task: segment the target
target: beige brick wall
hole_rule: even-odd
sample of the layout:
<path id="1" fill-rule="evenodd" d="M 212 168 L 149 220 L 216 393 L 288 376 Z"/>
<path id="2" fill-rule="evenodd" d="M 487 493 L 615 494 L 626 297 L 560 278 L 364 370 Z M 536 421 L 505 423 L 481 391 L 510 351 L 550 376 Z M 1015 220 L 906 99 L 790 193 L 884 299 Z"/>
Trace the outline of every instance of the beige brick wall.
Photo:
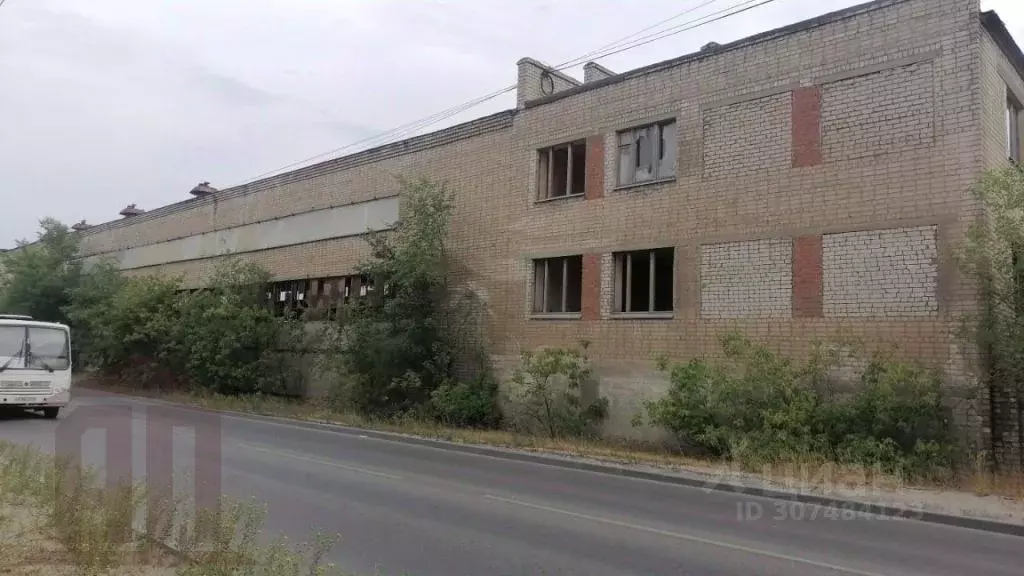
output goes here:
<path id="1" fill-rule="evenodd" d="M 718 352 L 717 337 L 737 329 L 785 354 L 805 355 L 811 341 L 832 338 L 839 332 L 882 346 L 899 343 L 901 352 L 953 370 L 963 355 L 950 336 L 960 313 L 973 309 L 973 288 L 945 264 L 945 256 L 978 210 L 966 191 L 978 174 L 982 162 L 980 29 L 977 3 L 969 0 L 899 0 L 810 29 L 659 66 L 594 89 L 572 89 L 570 95 L 538 105 L 524 102 L 506 127 L 391 157 L 315 171 L 304 178 L 265 182 L 227 200 L 196 199 L 174 214 L 101 228 L 85 237 L 87 253 L 104 252 L 391 194 L 398 189 L 393 174 L 448 180 L 457 195 L 450 240 L 457 273 L 487 304 L 486 329 L 489 347 L 501 365 L 509 365 L 521 349 L 591 340 L 603 392 L 612 397 L 617 411 L 610 432 L 630 434 L 628 411 L 644 396 L 660 395 L 666 384 L 649 369 L 652 355 L 662 353 L 681 359 Z M 937 226 L 938 314 L 898 318 L 853 316 L 791 319 L 756 311 L 757 317 L 702 318 L 702 246 L 728 243 Z M 601 316 L 596 320 L 541 320 L 528 317 L 532 257 L 575 253 L 602 253 Z M 675 246 L 675 310 L 668 318 L 623 318 L 610 314 L 612 251 Z M 589 137 L 604 138 L 605 196 L 535 202 L 535 159 L 538 148 Z M 677 119 L 678 171 L 673 181 L 624 189 L 615 189 L 615 131 L 668 118 Z M 349 273 L 366 251 L 358 237 L 249 254 L 281 279 Z M 822 141 L 827 152 L 819 165 L 795 168 L 790 161 L 790 91 L 801 86 L 822 86 Z M 769 309 L 782 311 L 782 264 L 772 259 L 777 288 L 766 292 Z M 163 270 L 199 278 L 208 260 L 164 266 Z"/>
<path id="2" fill-rule="evenodd" d="M 931 146 L 934 136 L 935 100 L 935 85 L 934 68 L 931 62 L 923 62 L 844 80 L 824 84 L 822 88 L 822 116 L 823 154 L 825 161 L 840 161 Z"/>
<path id="3" fill-rule="evenodd" d="M 826 340 L 842 333 L 879 347 L 900 346 L 900 353 L 921 358 L 941 368 L 963 365 L 951 334 L 958 324 L 957 314 L 973 308 L 973 291 L 944 260 L 976 210 L 966 191 L 978 174 L 981 133 L 977 122 L 978 6 L 966 0 L 907 0 L 833 22 L 816 29 L 678 64 L 522 110 L 513 125 L 512 163 L 527 167 L 536 149 L 551 143 L 602 134 L 605 139 L 605 195 L 601 200 L 533 203 L 529 178 L 514 170 L 507 217 L 510 254 L 563 250 L 600 253 L 672 245 L 676 248 L 675 310 L 671 319 L 624 319 L 611 316 L 597 322 L 506 320 L 506 345 L 495 348 L 498 354 L 511 354 L 520 347 L 591 340 L 591 353 L 620 379 L 621 369 L 660 352 L 681 359 L 718 352 L 717 336 L 738 329 L 786 354 L 805 354 L 813 340 Z M 939 315 L 897 318 L 839 317 L 809 318 L 702 318 L 702 244 L 939 225 Z M 678 170 L 675 181 L 619 190 L 615 189 L 615 130 L 673 117 L 678 120 Z M 822 85 L 822 142 L 833 151 L 817 167 L 793 168 L 789 160 L 788 102 L 794 87 Z M 728 110 L 749 110 L 770 106 L 785 119 L 766 117 L 755 128 L 769 130 L 778 137 L 764 143 L 769 152 L 750 161 L 764 163 L 751 171 L 737 156 L 735 170 L 724 170 L 713 165 L 755 139 L 742 135 L 715 134 L 714 123 L 729 118 Z M 664 389 L 664 381 L 635 370 L 650 395 Z M 916 108 L 903 113 L 898 98 L 914 98 Z M 528 286 L 528 274 L 502 280 Z M 842 119 L 855 121 L 844 133 L 836 130 Z M 837 97 L 846 97 L 847 110 L 836 110 Z M 897 127 L 894 135 L 884 132 L 886 122 Z M 522 310 L 523 301 L 509 308 Z"/>
<path id="4" fill-rule="evenodd" d="M 184 204 L 184 208 L 163 216 L 148 215 L 97 227 L 83 236 L 84 255 L 101 255 L 130 247 L 147 246 L 173 238 L 179 238 L 333 206 L 342 206 L 395 194 L 399 188 L 397 177 L 426 177 L 446 183 L 460 194 L 451 228 L 453 250 L 456 256 L 456 272 L 463 278 L 484 276 L 495 263 L 488 255 L 496 252 L 499 241 L 493 233 L 495 222 L 489 219 L 491 198 L 505 196 L 508 174 L 508 127 L 443 145 L 360 165 L 346 170 L 326 173 L 214 202 L 211 198 L 194 199 Z M 313 278 L 351 274 L 367 253 L 363 238 L 354 236 L 238 254 L 241 258 L 261 264 L 277 279 Z M 207 275 L 218 259 L 208 258 L 137 269 L 134 274 L 157 273 L 182 276 L 187 285 L 197 285 Z"/>
<path id="5" fill-rule="evenodd" d="M 706 178 L 724 177 L 733 174 L 744 174 L 767 168 L 779 168 L 788 165 L 791 160 L 791 100 L 788 93 L 708 109 L 703 112 L 703 171 Z"/>
<path id="6" fill-rule="evenodd" d="M 792 240 L 785 238 L 701 245 L 700 277 L 701 287 L 700 299 L 701 317 L 711 319 L 746 318 L 789 318 L 792 314 Z"/>
<path id="7" fill-rule="evenodd" d="M 981 106 L 981 118 L 983 133 L 983 154 L 986 167 L 1003 167 L 1008 165 L 1006 123 L 1006 106 L 1007 90 L 1016 95 L 1020 102 L 1024 102 L 1024 81 L 1017 72 L 987 31 L 983 31 L 981 39 L 980 72 Z"/>
<path id="8" fill-rule="evenodd" d="M 822 241 L 823 287 L 824 315 L 831 317 L 935 317 L 938 313 L 937 283 L 938 274 L 937 230 L 935 226 L 918 227 L 824 235 Z"/>

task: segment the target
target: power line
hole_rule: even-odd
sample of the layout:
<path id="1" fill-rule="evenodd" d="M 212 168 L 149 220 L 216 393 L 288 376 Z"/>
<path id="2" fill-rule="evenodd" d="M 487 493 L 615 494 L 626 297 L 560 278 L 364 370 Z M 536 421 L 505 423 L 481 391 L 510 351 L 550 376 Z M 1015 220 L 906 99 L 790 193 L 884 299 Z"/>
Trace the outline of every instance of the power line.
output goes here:
<path id="1" fill-rule="evenodd" d="M 605 50 L 616 48 L 624 44 L 628 43 L 627 41 L 641 34 L 685 15 L 693 12 L 716 2 L 720 0 L 707 0 L 702 3 L 680 12 L 635 32 L 604 45 L 583 55 L 557 65 L 558 66 L 563 66 L 571 62 L 582 61 L 587 59 Z"/>
<path id="2" fill-rule="evenodd" d="M 380 142 L 381 146 L 391 141 L 399 140 L 421 129 L 452 117 L 460 113 L 515 89 L 517 85 L 513 84 L 507 87 L 451 108 L 397 127 L 376 135 L 358 140 L 343 146 L 290 164 L 261 174 L 245 181 L 247 183 L 329 156 L 348 150 L 360 145 Z M 656 33 L 660 34 L 701 20 L 751 2 L 755 0 L 747 0 L 725 9 Z M 684 11 L 624 38 L 629 38 L 680 16 L 688 12 Z M 559 64 L 553 69 L 560 70 L 574 66 L 580 58 L 575 58 Z M 689 10 L 689 12 L 712 3 L 707 1 Z M 600 53 L 600 48 L 589 53 L 585 57 L 593 56 Z M 621 39 L 605 46 L 621 46 Z M 616 53 L 630 49 L 628 44 L 620 48 Z M 647 40 L 651 34 L 637 39 L 637 42 Z M 712 21 L 698 24 L 702 26 Z M 606 55 L 600 54 L 595 59 Z"/>
<path id="3" fill-rule="evenodd" d="M 763 0 L 751 5 L 752 0 L 748 0 L 743 7 L 731 12 L 693 26 L 689 26 L 676 29 L 670 27 L 671 32 L 652 34 L 653 37 L 644 37 L 633 43 L 625 47 L 602 54 L 600 58 L 606 57 L 616 54 L 641 46 L 708 24 L 751 10 L 758 7 L 773 3 L 778 0 Z M 643 38 L 650 38 L 643 41 Z"/>
<path id="4" fill-rule="evenodd" d="M 623 40 L 644 32 L 716 1 L 711 0 L 688 10 L 675 15 L 584 55 L 556 65 L 553 69 L 559 71 L 575 66 L 587 58 L 598 59 L 623 52 L 671 36 L 709 24 L 772 2 L 777 0 L 764 0 L 752 5 L 756 0 L 746 0 L 709 14 L 654 33 L 645 35 L 623 44 Z M 252 182 L 353 148 L 359 145 L 373 143 L 383 145 L 400 140 L 421 129 L 450 118 L 458 114 L 516 89 L 517 85 L 513 84 L 507 87 L 463 103 L 448 109 L 340 147 L 275 169 L 245 180 L 240 185 Z"/>

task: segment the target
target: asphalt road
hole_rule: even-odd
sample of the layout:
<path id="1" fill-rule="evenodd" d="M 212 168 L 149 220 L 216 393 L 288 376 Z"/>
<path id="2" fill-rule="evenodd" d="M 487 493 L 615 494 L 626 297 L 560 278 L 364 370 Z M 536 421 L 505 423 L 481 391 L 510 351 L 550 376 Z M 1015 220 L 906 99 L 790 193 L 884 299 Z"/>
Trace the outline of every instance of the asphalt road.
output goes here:
<path id="1" fill-rule="evenodd" d="M 150 474 L 170 465 L 165 455 L 173 452 L 176 482 L 219 469 L 220 477 L 210 476 L 226 495 L 238 498 L 252 497 L 268 505 L 267 529 L 301 540 L 319 528 L 343 537 L 328 559 L 358 574 L 429 576 L 550 574 L 592 576 L 655 575 L 821 575 L 1018 576 L 1024 573 L 1024 539 L 914 521 L 861 517 L 847 518 L 812 506 L 451 451 L 362 436 L 231 416 L 218 417 L 147 401 L 91 395 L 77 394 L 73 410 L 56 422 L 33 417 L 0 419 L 0 439 L 34 444 L 45 450 L 73 451 L 80 444 L 54 438 L 75 438 L 80 427 L 110 426 L 112 463 L 131 446 L 131 467 L 138 478 L 146 472 L 146 459 L 151 453 Z M 87 464 L 102 465 L 108 452 L 102 431 L 90 430 L 81 438 L 81 456 Z M 182 427 L 171 437 L 162 432 L 171 423 Z"/>

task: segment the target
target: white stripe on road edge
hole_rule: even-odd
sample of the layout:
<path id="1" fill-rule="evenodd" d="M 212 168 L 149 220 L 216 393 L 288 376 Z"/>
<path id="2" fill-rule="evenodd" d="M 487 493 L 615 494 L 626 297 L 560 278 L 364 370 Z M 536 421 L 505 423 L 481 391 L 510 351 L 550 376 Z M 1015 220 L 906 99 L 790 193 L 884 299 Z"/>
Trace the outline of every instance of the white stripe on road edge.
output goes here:
<path id="1" fill-rule="evenodd" d="M 492 495 L 484 495 L 484 497 L 491 500 L 564 515 L 580 519 L 656 534 L 664 536 L 734 550 L 812 566 L 846 574 L 861 576 L 884 576 L 877 573 L 863 571 L 808 559 L 710 539 L 614 520 L 526 502 Z"/>
<path id="2" fill-rule="evenodd" d="M 270 454 L 292 458 L 351 471 L 380 477 L 395 480 L 402 480 L 400 476 L 375 471 L 363 468 L 346 465 L 331 461 L 319 459 L 281 450 L 265 448 L 244 443 L 238 443 L 242 447 Z"/>

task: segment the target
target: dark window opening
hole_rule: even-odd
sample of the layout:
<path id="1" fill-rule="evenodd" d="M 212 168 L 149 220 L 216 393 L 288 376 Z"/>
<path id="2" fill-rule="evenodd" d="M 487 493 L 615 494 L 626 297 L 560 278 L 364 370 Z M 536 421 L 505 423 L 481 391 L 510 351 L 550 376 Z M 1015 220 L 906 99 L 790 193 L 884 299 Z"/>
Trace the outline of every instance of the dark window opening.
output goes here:
<path id="1" fill-rule="evenodd" d="M 538 199 L 542 200 L 583 194 L 585 190 L 586 166 L 586 149 L 585 142 L 580 141 L 539 150 L 538 155 Z"/>
<path id="2" fill-rule="evenodd" d="M 533 313 L 577 313 L 581 311 L 582 291 L 582 255 L 534 260 L 534 282 Z"/>
<path id="3" fill-rule="evenodd" d="M 572 159 L 571 165 L 572 167 L 572 172 L 570 180 L 571 185 L 570 194 L 577 195 L 585 194 L 586 166 L 586 150 L 585 145 L 579 144 L 571 147 Z"/>
<path id="4" fill-rule="evenodd" d="M 615 254 L 615 311 L 625 313 L 671 312 L 674 308 L 674 248 L 661 248 L 659 249 L 625 252 Z"/>

